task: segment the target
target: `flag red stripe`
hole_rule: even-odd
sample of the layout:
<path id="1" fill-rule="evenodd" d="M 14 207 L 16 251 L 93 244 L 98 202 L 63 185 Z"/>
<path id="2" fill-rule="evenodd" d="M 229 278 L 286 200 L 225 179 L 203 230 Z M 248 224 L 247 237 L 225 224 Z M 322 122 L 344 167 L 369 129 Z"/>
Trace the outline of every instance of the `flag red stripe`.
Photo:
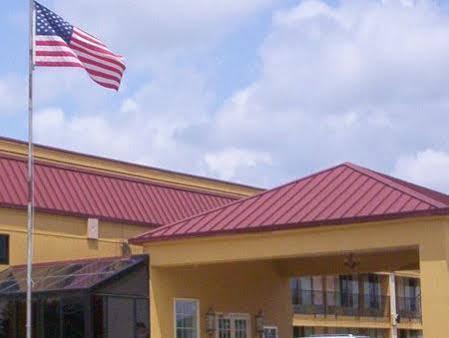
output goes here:
<path id="1" fill-rule="evenodd" d="M 58 41 L 44 40 L 38 40 L 38 37 L 36 40 L 36 46 L 68 46 L 68 44 L 62 41 Z"/>
<path id="2" fill-rule="evenodd" d="M 64 51 L 36 51 L 36 56 L 46 56 L 59 57 L 57 56 L 64 57 L 74 57 L 78 59 L 83 63 L 84 63 L 88 64 L 116 73 L 119 80 L 122 75 L 124 73 L 122 72 L 113 67 L 108 66 L 102 63 L 96 62 L 87 58 L 81 56 L 77 56 L 74 52 Z"/>
<path id="3" fill-rule="evenodd" d="M 122 76 L 123 72 L 121 72 L 115 68 L 113 67 L 108 66 L 102 63 L 97 62 L 87 58 L 81 56 L 77 56 L 79 60 L 83 63 L 89 64 L 111 71 L 115 73 L 119 76 Z"/>
<path id="4" fill-rule="evenodd" d="M 100 41 L 101 40 L 96 39 L 89 34 L 81 30 L 81 29 L 76 28 L 74 29 L 76 33 L 76 34 L 80 35 L 83 38 L 91 42 L 102 46 L 107 48 L 107 46 Z"/>
<path id="5" fill-rule="evenodd" d="M 112 56 L 117 57 L 117 56 L 108 50 L 87 43 L 81 40 L 76 38 L 76 35 L 72 35 L 72 37 L 70 41 L 70 44 L 75 43 L 82 46 L 82 47 L 101 53 Z"/>
<path id="6" fill-rule="evenodd" d="M 111 80 L 116 81 L 119 83 L 120 83 L 120 77 L 116 77 L 112 75 L 106 74 L 100 71 L 94 70 L 87 68 L 85 68 L 88 73 L 92 75 L 97 76 L 102 78 Z"/>
<path id="7" fill-rule="evenodd" d="M 122 74 L 115 69 L 108 69 L 101 64 L 91 64 L 91 62 L 85 62 L 78 58 L 82 64 L 81 67 L 85 68 L 87 72 L 93 75 L 120 82 Z M 77 56 L 72 54 L 69 52 L 58 52 L 40 51 L 35 53 L 38 58 L 40 56 L 45 57 L 47 56 L 52 57 L 72 57 L 77 58 Z M 48 63 L 60 62 L 60 61 L 46 60 L 36 60 L 39 62 L 50 62 Z M 109 74 L 101 70 L 103 69 L 111 72 L 114 74 Z M 100 69 L 93 69 L 89 68 L 89 65 L 93 66 Z M 70 62 L 68 61 L 62 61 L 63 62 Z"/>
<path id="8" fill-rule="evenodd" d="M 84 48 L 74 45 L 70 45 L 70 48 L 76 51 L 79 51 L 85 53 L 89 55 L 111 63 L 115 64 L 123 69 L 123 72 L 126 68 L 125 65 L 121 62 L 116 59 L 117 58 L 112 58 L 101 56 L 88 50 L 89 49 Z"/>
<path id="9" fill-rule="evenodd" d="M 120 89 L 119 88 L 118 86 L 107 83 L 104 83 L 96 80 L 92 80 L 94 81 L 100 85 L 104 87 L 109 88 L 116 90 Z"/>
<path id="10" fill-rule="evenodd" d="M 78 58 L 78 57 L 74 52 L 66 51 L 43 51 L 37 50 L 35 53 L 36 56 L 53 56 L 55 57 L 62 56 L 60 57 L 65 56 L 74 57 Z"/>
<path id="11" fill-rule="evenodd" d="M 84 68 L 81 64 L 73 62 L 55 61 L 37 61 L 34 63 L 38 66 L 53 67 L 71 67 Z"/>

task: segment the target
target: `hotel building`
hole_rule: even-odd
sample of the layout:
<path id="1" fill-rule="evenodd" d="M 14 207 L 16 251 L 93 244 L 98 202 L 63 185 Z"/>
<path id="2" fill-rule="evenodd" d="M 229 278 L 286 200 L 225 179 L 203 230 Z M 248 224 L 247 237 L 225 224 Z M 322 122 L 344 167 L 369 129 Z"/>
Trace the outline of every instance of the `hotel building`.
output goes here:
<path id="1" fill-rule="evenodd" d="M 33 279 L 34 337 L 57 338 L 131 338 L 144 337 L 165 338 L 254 338 L 299 337 L 325 333 L 353 333 L 372 337 L 413 338 L 417 337 L 446 338 L 449 331 L 449 196 L 350 164 L 343 164 L 269 190 L 148 167 L 41 146 L 36 146 L 36 186 L 35 245 Z M 26 221 L 26 144 L 19 141 L 2 138 L 0 145 L 0 338 L 24 338 L 25 303 Z"/>

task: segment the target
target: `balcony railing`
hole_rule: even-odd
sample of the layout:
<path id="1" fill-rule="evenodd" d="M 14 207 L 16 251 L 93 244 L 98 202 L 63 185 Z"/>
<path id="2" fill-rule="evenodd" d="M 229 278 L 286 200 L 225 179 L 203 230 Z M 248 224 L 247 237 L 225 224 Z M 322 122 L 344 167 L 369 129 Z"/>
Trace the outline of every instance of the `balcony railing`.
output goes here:
<path id="1" fill-rule="evenodd" d="M 368 295 L 353 293 L 330 292 L 316 291 L 301 291 L 293 297 L 293 302 L 294 312 L 298 314 L 320 315 L 327 316 L 341 316 L 364 317 L 387 317 L 389 314 L 389 297 L 382 295 Z"/>
<path id="2" fill-rule="evenodd" d="M 421 319 L 422 315 L 421 308 L 421 301 L 420 297 L 397 297 L 397 311 L 401 318 L 410 319 Z"/>

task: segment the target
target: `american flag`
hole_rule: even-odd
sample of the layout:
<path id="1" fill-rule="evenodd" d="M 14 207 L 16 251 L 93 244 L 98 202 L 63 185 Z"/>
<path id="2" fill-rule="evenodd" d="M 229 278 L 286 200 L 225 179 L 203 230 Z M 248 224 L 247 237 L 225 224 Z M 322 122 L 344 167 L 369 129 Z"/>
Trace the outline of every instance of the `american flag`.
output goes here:
<path id="1" fill-rule="evenodd" d="M 73 26 L 55 13 L 35 1 L 35 17 L 34 58 L 36 66 L 51 67 L 77 67 L 85 69 L 89 75 L 94 81 L 102 86 L 113 89 L 118 90 L 125 69 L 125 65 L 121 56 L 115 54 L 108 49 L 106 45 L 96 38 L 78 28 Z"/>

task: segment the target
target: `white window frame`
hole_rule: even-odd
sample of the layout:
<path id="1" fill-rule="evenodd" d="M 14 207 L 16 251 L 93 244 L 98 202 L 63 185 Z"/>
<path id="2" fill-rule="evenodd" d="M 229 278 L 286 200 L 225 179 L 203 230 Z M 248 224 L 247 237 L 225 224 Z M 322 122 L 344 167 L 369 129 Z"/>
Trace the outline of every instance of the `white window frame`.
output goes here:
<path id="1" fill-rule="evenodd" d="M 201 337 L 200 326 L 200 303 L 199 299 L 191 298 L 183 298 L 175 297 L 173 300 L 173 320 L 174 336 L 175 338 L 177 337 L 177 333 L 176 308 L 177 301 L 182 301 L 195 302 L 197 307 L 197 315 L 196 313 L 197 319 L 197 324 L 196 322 L 197 330 L 197 337 L 195 338 L 199 338 Z"/>
<path id="2" fill-rule="evenodd" d="M 270 329 L 270 330 L 274 329 L 276 333 L 276 338 L 280 337 L 279 336 L 279 334 L 278 327 L 276 326 L 265 326 L 264 327 L 263 326 L 265 332 L 265 328 L 266 329 Z M 263 337 L 264 335 L 264 338 L 265 338 L 265 333 L 264 331 Z"/>
<path id="3" fill-rule="evenodd" d="M 247 337 L 250 338 L 252 337 L 251 326 L 252 325 L 251 320 L 251 315 L 247 313 L 216 313 L 216 329 L 215 338 L 219 338 L 219 319 L 222 318 L 226 319 L 230 319 L 231 323 L 231 333 L 234 326 L 233 321 L 242 319 L 247 321 L 248 325 L 247 326 Z"/>

